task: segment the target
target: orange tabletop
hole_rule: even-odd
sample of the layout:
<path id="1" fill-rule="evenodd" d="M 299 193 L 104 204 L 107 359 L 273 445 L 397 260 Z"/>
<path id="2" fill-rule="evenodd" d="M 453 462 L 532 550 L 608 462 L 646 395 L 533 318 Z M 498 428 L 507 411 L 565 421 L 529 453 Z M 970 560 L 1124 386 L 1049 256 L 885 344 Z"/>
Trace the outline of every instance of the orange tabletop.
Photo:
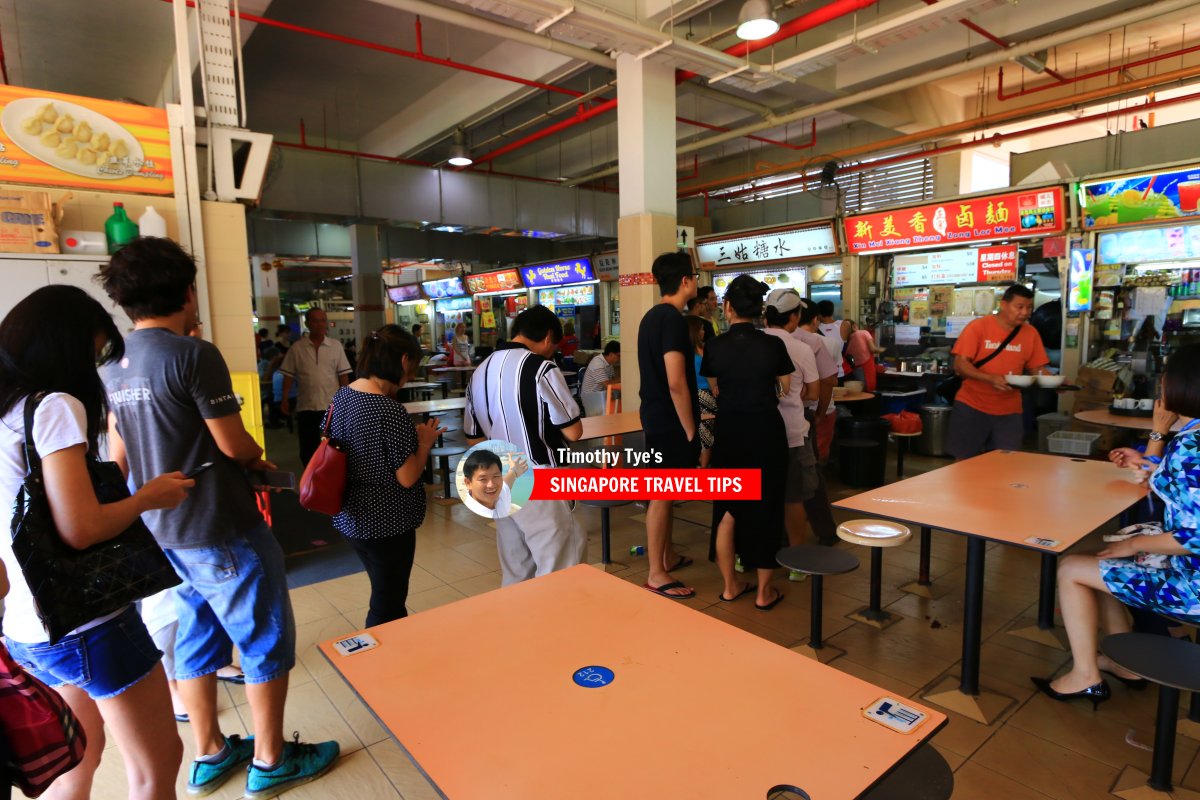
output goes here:
<path id="1" fill-rule="evenodd" d="M 372 628 L 379 647 L 348 656 L 337 655 L 329 641 L 320 646 L 326 656 L 445 797 L 535 800 L 565 797 L 600 800 L 655 797 L 765 798 L 770 788 L 785 783 L 802 789 L 815 800 L 848 800 L 859 795 L 944 724 L 945 715 L 905 698 L 895 698 L 929 715 L 914 731 L 902 735 L 863 717 L 862 709 L 891 693 L 588 566 L 578 566 Z M 753 736 L 747 734 L 747 708 L 769 708 L 775 717 L 810 722 L 814 736 Z M 611 684 L 585 689 L 572 681 L 575 671 L 595 664 L 615 671 Z"/>
<path id="2" fill-rule="evenodd" d="M 441 411 L 461 410 L 466 408 L 466 397 L 454 397 L 452 398 L 437 399 L 425 401 L 412 401 L 403 403 L 404 407 L 408 413 L 413 415 Z"/>
<path id="3" fill-rule="evenodd" d="M 1148 431 L 1153 429 L 1153 421 L 1151 417 L 1137 417 L 1117 415 L 1105 409 L 1094 409 L 1073 414 L 1075 418 L 1083 422 L 1100 425 Z M 1182 418 L 1172 426 L 1172 431 L 1178 431 L 1187 423 L 1187 418 Z"/>
<path id="4" fill-rule="evenodd" d="M 1042 551 L 1062 552 L 1145 496 L 1147 489 L 1134 481 L 1135 474 L 1107 462 L 1022 452 L 995 451 L 835 502 L 836 507 L 961 534 L 966 534 Z M 1031 536 L 1058 542 L 1053 547 L 1040 547 L 1024 541 Z"/>
<path id="5" fill-rule="evenodd" d="M 600 416 L 586 417 L 582 418 L 583 431 L 579 440 L 586 440 L 627 434 L 642 431 L 642 425 L 639 411 L 630 411 Z M 714 415 L 702 412 L 702 420 L 713 420 Z"/>

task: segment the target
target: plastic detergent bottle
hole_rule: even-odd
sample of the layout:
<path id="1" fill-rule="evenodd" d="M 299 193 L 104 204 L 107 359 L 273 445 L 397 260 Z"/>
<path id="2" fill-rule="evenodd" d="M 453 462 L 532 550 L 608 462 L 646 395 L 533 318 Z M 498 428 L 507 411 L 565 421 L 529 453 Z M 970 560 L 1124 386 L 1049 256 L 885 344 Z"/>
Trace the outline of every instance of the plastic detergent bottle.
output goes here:
<path id="1" fill-rule="evenodd" d="M 145 211 L 138 220 L 137 225 L 141 236 L 167 238 L 167 224 L 165 219 L 151 205 L 146 207 Z"/>
<path id="2" fill-rule="evenodd" d="M 107 243 L 108 253 L 113 254 L 122 247 L 138 237 L 139 231 L 137 224 L 128 218 L 123 203 L 115 202 L 113 206 L 113 213 L 105 222 L 105 234 Z"/>

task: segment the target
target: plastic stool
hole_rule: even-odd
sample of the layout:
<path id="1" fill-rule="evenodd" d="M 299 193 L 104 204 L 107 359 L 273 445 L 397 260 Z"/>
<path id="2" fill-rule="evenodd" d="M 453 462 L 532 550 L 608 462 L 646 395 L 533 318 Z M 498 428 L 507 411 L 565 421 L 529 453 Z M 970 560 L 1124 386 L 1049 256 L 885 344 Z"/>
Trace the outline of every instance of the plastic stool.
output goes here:
<path id="1" fill-rule="evenodd" d="M 902 545 L 911 538 L 911 531 L 906 526 L 891 521 L 875 519 L 858 519 L 838 525 L 837 536 L 844 541 L 872 548 L 871 555 L 870 597 L 869 605 L 848 615 L 850 619 L 875 627 L 882 630 L 897 620 L 895 616 L 883 610 L 881 606 L 882 549 Z"/>
<path id="2" fill-rule="evenodd" d="M 579 500 L 580 505 L 599 508 L 601 517 L 601 563 L 607 565 L 612 563 L 611 552 L 610 509 L 616 507 L 627 505 L 634 501 L 628 500 L 604 500 L 592 499 L 592 500 Z"/>
<path id="3" fill-rule="evenodd" d="M 860 796 L 861 800 L 951 800 L 954 786 L 953 773 L 943 756 L 930 744 L 926 743 L 919 746 L 903 761 L 892 770 L 876 785 Z"/>
<path id="4" fill-rule="evenodd" d="M 452 446 L 450 447 L 439 447 L 431 449 L 429 458 L 438 460 L 438 469 L 440 473 L 443 486 L 443 493 L 439 499 L 446 500 L 454 500 L 455 498 L 450 477 L 450 470 L 449 463 L 451 457 L 465 453 L 467 448 Z"/>
<path id="5" fill-rule="evenodd" d="M 810 630 L 810 641 L 794 650 L 826 663 L 841 655 L 843 651 L 825 644 L 822 634 L 823 598 L 823 579 L 825 575 L 843 574 L 857 569 L 861 563 L 857 557 L 843 550 L 825 546 L 802 545 L 785 548 L 777 554 L 777 561 L 782 567 L 810 575 L 812 588 Z"/>
<path id="6" fill-rule="evenodd" d="M 1194 800 L 1200 797 L 1200 792 L 1173 786 L 1173 765 L 1180 691 L 1200 692 L 1200 646 L 1185 639 L 1142 633 L 1124 633 L 1106 637 L 1101 643 L 1100 650 L 1118 666 L 1159 685 L 1159 693 L 1151 771 L 1149 776 L 1132 766 L 1126 766 L 1117 779 L 1111 793 L 1127 800 L 1139 800 L 1157 797 L 1179 800 Z"/>

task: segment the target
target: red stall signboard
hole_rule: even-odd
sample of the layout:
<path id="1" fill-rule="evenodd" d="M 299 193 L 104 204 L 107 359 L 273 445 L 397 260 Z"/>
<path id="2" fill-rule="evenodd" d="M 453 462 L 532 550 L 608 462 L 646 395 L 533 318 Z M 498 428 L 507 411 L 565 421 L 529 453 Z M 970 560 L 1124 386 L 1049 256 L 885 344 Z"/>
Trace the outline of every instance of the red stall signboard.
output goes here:
<path id="1" fill-rule="evenodd" d="M 998 239 L 1055 235 L 1063 232 L 1067 226 L 1063 187 L 1049 187 L 912 207 L 870 214 L 847 217 L 844 222 L 846 241 L 850 252 L 862 254 L 927 248 Z"/>
<path id="2" fill-rule="evenodd" d="M 473 294 L 484 292 L 495 292 L 522 289 L 522 284 L 517 270 L 504 270 L 502 271 L 465 276 L 466 287 L 468 291 Z"/>

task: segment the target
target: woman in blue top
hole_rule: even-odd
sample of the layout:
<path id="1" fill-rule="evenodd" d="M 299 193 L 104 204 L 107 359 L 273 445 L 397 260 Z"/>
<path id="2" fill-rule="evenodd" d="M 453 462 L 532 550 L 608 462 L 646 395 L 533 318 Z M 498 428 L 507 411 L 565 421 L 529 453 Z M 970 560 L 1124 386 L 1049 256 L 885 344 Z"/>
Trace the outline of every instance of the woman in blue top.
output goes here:
<path id="1" fill-rule="evenodd" d="M 1123 603 L 1196 625 L 1200 620 L 1200 418 L 1200 345 L 1188 345 L 1171 356 L 1163 378 L 1161 398 L 1156 402 L 1151 440 L 1144 454 L 1129 448 L 1114 450 L 1109 457 L 1119 466 L 1139 470 L 1153 470 L 1149 485 L 1164 504 L 1164 534 L 1136 535 L 1110 544 L 1095 556 L 1075 555 L 1063 559 L 1058 570 L 1060 603 L 1074 661 L 1071 671 L 1054 681 L 1032 678 L 1042 692 L 1057 700 L 1084 698 L 1096 705 L 1110 697 L 1110 687 L 1100 674 L 1105 671 L 1135 689 L 1146 683 L 1097 653 L 1097 627 L 1102 625 L 1108 635 L 1132 629 Z M 1193 419 L 1166 445 L 1171 428 L 1181 415 Z"/>
<path id="2" fill-rule="evenodd" d="M 689 315 L 686 319 L 689 327 L 689 331 L 694 350 L 694 368 L 696 373 L 699 404 L 702 412 L 715 415 L 717 411 L 717 401 L 712 392 L 707 378 L 700 374 L 700 366 L 703 358 L 705 329 L 712 330 L 705 319 Z M 699 433 L 701 444 L 700 467 L 707 467 L 711 458 L 714 439 L 713 420 L 699 422 Z"/>

